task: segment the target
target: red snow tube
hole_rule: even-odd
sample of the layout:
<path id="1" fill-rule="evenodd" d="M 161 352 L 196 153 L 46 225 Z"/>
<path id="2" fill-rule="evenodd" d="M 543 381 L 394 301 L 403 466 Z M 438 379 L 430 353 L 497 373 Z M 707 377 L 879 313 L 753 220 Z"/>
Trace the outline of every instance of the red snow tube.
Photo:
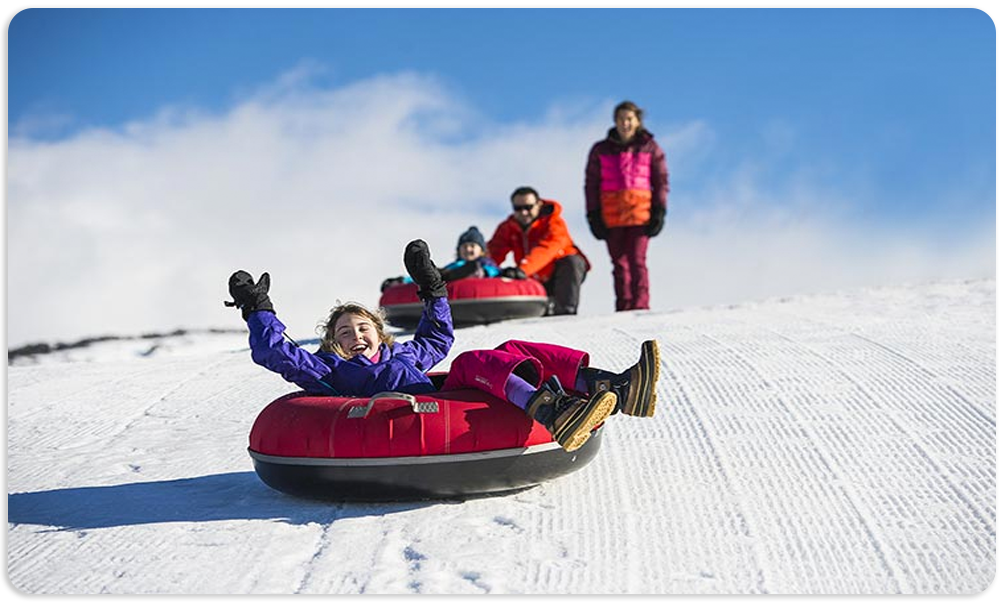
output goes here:
<path id="1" fill-rule="evenodd" d="M 518 407 L 478 391 L 462 390 L 413 396 L 397 393 L 383 393 L 370 398 L 318 397 L 299 392 L 278 398 L 260 412 L 251 430 L 249 450 L 257 474 L 268 486 L 291 495 L 332 500 L 397 500 L 463 497 L 525 488 L 573 471 L 589 463 L 600 449 L 602 424 L 585 445 L 573 452 L 563 451 L 543 426 L 531 420 Z"/>
<path id="2" fill-rule="evenodd" d="M 460 326 L 482 324 L 517 318 L 539 317 L 545 314 L 548 306 L 548 298 L 543 285 L 533 279 L 517 280 L 505 278 L 466 278 L 446 283 L 454 324 Z M 424 307 L 417 296 L 415 283 L 389 286 L 381 295 L 380 303 L 390 323 L 400 327 L 415 327 Z"/>

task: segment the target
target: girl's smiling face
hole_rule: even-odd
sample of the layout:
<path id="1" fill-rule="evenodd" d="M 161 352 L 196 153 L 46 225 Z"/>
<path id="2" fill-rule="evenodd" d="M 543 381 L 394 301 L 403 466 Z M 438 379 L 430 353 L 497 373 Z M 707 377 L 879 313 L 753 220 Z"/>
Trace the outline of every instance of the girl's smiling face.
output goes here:
<path id="1" fill-rule="evenodd" d="M 364 316 L 353 313 L 345 313 L 338 318 L 335 325 L 335 333 L 336 341 L 341 348 L 348 356 L 353 357 L 361 354 L 365 357 L 372 358 L 378 353 L 381 340 L 379 332 L 373 322 Z"/>

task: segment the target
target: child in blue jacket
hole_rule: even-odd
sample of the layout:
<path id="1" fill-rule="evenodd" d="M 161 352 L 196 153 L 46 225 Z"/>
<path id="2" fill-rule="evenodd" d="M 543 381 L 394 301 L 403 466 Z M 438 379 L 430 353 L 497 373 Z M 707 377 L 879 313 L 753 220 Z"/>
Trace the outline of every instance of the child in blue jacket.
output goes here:
<path id="1" fill-rule="evenodd" d="M 285 325 L 277 318 L 269 296 L 270 276 L 264 272 L 257 283 L 247 271 L 234 272 L 228 283 L 233 301 L 226 304 L 240 308 L 249 328 L 252 360 L 312 394 L 367 397 L 387 390 L 420 395 L 437 390 L 426 373 L 446 357 L 454 341 L 451 312 L 446 297 L 446 286 L 438 269 L 432 264 L 426 242 L 416 239 L 405 248 L 404 263 L 425 306 L 412 341 L 397 343 L 385 332 L 382 318 L 374 312 L 353 303 L 336 306 L 323 326 L 320 349 L 313 354 L 284 339 Z M 584 352 L 554 345 L 509 340 L 493 350 L 472 350 L 459 355 L 448 374 L 444 389 L 475 388 L 521 406 L 530 417 L 544 425 L 563 448 L 570 452 L 586 442 L 592 429 L 616 410 L 635 416 L 651 416 L 655 406 L 659 359 L 656 341 L 645 341 L 639 363 L 619 374 L 588 367 L 589 356 Z"/>

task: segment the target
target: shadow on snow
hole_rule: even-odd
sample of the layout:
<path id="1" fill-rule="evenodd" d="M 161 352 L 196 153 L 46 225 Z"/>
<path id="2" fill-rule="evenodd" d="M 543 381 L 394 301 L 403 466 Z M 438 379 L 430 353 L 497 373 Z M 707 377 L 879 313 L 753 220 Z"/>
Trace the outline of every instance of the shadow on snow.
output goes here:
<path id="1" fill-rule="evenodd" d="M 330 503 L 292 497 L 275 491 L 264 485 L 253 471 L 217 474 L 173 480 L 132 483 L 104 486 L 70 488 L 8 494 L 8 521 L 10 525 L 27 524 L 51 526 L 58 530 L 76 530 L 174 522 L 202 522 L 236 520 L 278 520 L 293 524 L 328 523 L 341 519 L 401 512 L 445 502 L 357 503 Z"/>

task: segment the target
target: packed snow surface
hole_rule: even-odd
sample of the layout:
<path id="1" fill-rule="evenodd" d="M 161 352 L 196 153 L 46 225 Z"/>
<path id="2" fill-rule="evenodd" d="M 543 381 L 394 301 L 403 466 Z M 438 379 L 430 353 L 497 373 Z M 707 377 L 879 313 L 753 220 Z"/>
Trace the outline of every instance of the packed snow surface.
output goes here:
<path id="1" fill-rule="evenodd" d="M 994 578 L 996 541 L 995 281 L 987 280 L 883 288 L 668 312 L 633 312 L 600 317 L 555 317 L 462 329 L 443 370 L 459 352 L 519 337 L 585 348 L 596 366 L 623 369 L 636 360 L 641 340 L 657 337 L 663 350 L 658 408 L 653 419 L 610 418 L 598 458 L 575 473 L 521 492 L 467 500 L 373 504 L 320 503 L 271 491 L 255 476 L 246 448 L 249 429 L 260 408 L 294 387 L 251 362 L 244 335 L 226 333 L 158 342 L 104 343 L 70 353 L 17 361 L 8 370 L 8 577 L 14 588 L 27 593 L 929 593 L 972 593 L 984 590 Z"/>

